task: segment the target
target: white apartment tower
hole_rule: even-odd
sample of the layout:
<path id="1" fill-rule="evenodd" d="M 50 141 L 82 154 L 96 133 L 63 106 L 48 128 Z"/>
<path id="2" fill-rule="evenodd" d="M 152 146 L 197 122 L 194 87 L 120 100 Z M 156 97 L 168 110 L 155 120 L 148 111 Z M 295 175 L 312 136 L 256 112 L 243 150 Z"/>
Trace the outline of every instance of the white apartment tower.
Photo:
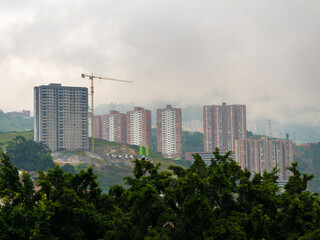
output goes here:
<path id="1" fill-rule="evenodd" d="M 34 88 L 34 137 L 35 141 L 42 142 L 46 144 L 53 151 L 65 150 L 88 149 L 88 89 L 83 87 L 69 87 L 51 83 L 52 84 L 39 86 Z"/>
<path id="2" fill-rule="evenodd" d="M 134 107 L 134 111 L 128 111 L 127 114 L 127 143 L 132 145 L 145 146 L 149 146 L 150 150 L 151 148 L 151 111 L 140 107 Z"/>
<path id="3" fill-rule="evenodd" d="M 127 118 L 126 114 L 124 114 L 114 110 L 111 110 L 109 113 L 102 116 L 102 139 L 112 142 L 116 142 L 125 143 L 127 142 L 127 122 L 126 118 Z"/>
<path id="4" fill-rule="evenodd" d="M 172 108 L 172 105 L 167 105 L 165 109 L 157 109 L 157 137 L 158 151 L 162 153 L 165 157 L 170 158 L 182 158 L 182 124 L 181 109 L 177 108 Z"/>

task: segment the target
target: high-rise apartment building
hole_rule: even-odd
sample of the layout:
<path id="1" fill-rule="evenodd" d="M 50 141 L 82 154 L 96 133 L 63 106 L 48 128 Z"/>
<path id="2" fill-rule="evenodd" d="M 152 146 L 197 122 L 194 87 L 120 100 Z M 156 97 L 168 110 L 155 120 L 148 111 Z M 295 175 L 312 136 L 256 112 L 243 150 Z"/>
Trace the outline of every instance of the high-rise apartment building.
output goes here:
<path id="1" fill-rule="evenodd" d="M 111 110 L 109 113 L 102 116 L 102 139 L 107 140 L 113 142 L 127 143 L 127 115 L 114 110 Z"/>
<path id="2" fill-rule="evenodd" d="M 98 139 L 102 139 L 102 116 L 100 115 L 94 115 L 94 134 L 94 138 Z M 92 137 L 92 112 L 88 112 L 88 136 L 91 137 Z"/>
<path id="3" fill-rule="evenodd" d="M 94 115 L 94 138 L 98 139 L 102 139 L 102 116 L 100 115 Z"/>
<path id="4" fill-rule="evenodd" d="M 291 162 L 293 162 L 293 142 L 289 140 L 277 139 L 268 139 L 267 137 L 263 137 L 259 139 L 242 139 L 236 140 L 235 145 L 236 160 L 243 169 L 246 168 L 253 173 L 263 173 L 264 169 L 265 170 L 270 173 L 274 167 L 278 166 L 280 170 L 279 175 L 279 180 L 283 180 L 287 181 L 289 179 L 290 173 L 286 168 L 289 167 Z"/>
<path id="5" fill-rule="evenodd" d="M 151 150 L 152 145 L 151 138 L 151 111 L 140 107 L 134 107 L 134 111 L 128 111 L 127 114 L 127 143 L 133 145 L 144 146 L 144 147 L 148 145 Z"/>
<path id="6" fill-rule="evenodd" d="M 182 124 L 181 109 L 177 108 L 172 108 L 172 105 L 167 105 L 165 109 L 157 109 L 157 137 L 158 151 L 162 153 L 165 157 L 170 158 L 182 158 Z"/>
<path id="7" fill-rule="evenodd" d="M 235 139 L 242 139 L 246 137 L 246 105 L 226 105 L 226 102 L 220 105 L 203 106 L 203 116 L 204 138 L 204 152 L 212 152 L 217 147 L 224 151 L 234 151 L 235 147 Z"/>
<path id="8" fill-rule="evenodd" d="M 42 142 L 46 144 L 53 151 L 65 150 L 88 149 L 88 89 L 83 87 L 73 87 L 61 86 L 61 84 L 52 84 L 39 86 L 34 88 L 34 137 L 35 141 Z"/>

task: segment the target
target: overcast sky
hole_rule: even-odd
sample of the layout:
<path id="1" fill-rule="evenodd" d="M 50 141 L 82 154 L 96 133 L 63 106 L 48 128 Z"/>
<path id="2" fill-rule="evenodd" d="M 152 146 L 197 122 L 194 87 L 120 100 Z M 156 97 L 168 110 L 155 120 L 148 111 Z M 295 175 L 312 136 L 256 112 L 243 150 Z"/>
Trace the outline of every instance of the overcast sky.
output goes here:
<path id="1" fill-rule="evenodd" d="M 1 95 L 0 108 L 6 111 L 29 109 L 33 110 L 33 87 L 54 82 L 72 86 L 90 86 L 89 81 L 80 77 L 81 73 L 94 73 L 100 76 L 131 80 L 135 83 L 129 84 L 106 81 L 95 81 L 95 101 L 97 105 L 105 103 L 133 103 L 143 106 L 155 101 L 179 102 L 181 107 L 191 104 L 207 105 L 220 104 L 223 100 L 229 104 L 247 104 L 248 119 L 268 118 L 283 123 L 311 124 L 320 127 L 320 1 L 316 0 L 264 0 L 223 0 L 219 1 L 207 0 L 116 0 L 76 1 L 38 0 L 0 1 L 0 83 Z"/>

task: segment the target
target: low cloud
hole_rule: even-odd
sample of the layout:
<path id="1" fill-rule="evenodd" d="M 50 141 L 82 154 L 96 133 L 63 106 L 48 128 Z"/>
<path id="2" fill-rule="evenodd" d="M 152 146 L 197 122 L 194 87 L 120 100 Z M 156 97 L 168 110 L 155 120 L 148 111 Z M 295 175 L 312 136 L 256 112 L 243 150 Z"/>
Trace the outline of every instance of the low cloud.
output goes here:
<path id="1" fill-rule="evenodd" d="M 249 119 L 265 117 L 285 123 L 295 122 L 320 126 L 319 107 L 320 71 L 318 65 L 320 58 L 320 38 L 319 15 L 320 3 L 316 1 L 227 1 L 153 1 L 141 0 L 88 2 L 84 0 L 59 2 L 53 1 L 33 1 L 26 4 L 22 1 L 12 1 L 0 4 L 0 55 L 0 69 L 2 97 L 0 108 L 6 111 L 33 108 L 33 86 L 56 82 L 60 82 L 64 85 L 89 86 L 89 81 L 80 78 L 81 73 L 93 73 L 108 77 L 132 80 L 135 84 L 126 84 L 103 81 L 96 81 L 96 105 L 113 102 L 122 103 L 135 103 L 143 106 L 155 102 L 178 102 L 181 106 L 219 104 L 223 101 L 232 104 L 247 104 Z"/>

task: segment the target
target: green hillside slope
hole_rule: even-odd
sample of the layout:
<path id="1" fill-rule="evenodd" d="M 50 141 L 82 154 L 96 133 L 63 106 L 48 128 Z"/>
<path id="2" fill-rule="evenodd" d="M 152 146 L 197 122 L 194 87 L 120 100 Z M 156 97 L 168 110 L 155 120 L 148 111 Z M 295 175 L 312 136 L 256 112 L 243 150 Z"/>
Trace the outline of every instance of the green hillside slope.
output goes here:
<path id="1" fill-rule="evenodd" d="M 294 161 L 300 162 L 299 163 L 299 170 L 304 173 L 310 174 L 314 174 L 314 179 L 310 182 L 309 187 L 308 185 L 310 191 L 320 193 L 320 143 L 313 143 L 313 144 L 302 146 L 294 146 Z"/>
<path id="2" fill-rule="evenodd" d="M 34 132 L 32 131 L 29 131 L 25 132 L 14 132 L 4 133 L 0 133 L 0 147 L 3 146 L 5 146 L 8 142 L 13 140 L 16 136 L 22 136 L 28 140 L 33 140 L 34 134 Z"/>
<path id="3" fill-rule="evenodd" d="M 5 113 L 0 110 L 0 132 L 10 132 L 25 131 L 31 129 L 33 129 L 33 118 L 26 119 L 19 117 L 14 117 L 10 115 Z"/>
<path id="4" fill-rule="evenodd" d="M 116 161 L 124 165 L 118 165 L 116 164 L 111 166 L 109 165 L 101 167 L 94 167 L 95 172 L 99 175 L 98 181 L 102 189 L 107 190 L 111 186 L 115 184 L 124 185 L 123 177 L 132 175 L 133 168 L 132 159 L 121 158 L 119 159 L 113 159 Z M 106 140 L 95 139 L 95 152 L 101 156 L 106 157 L 110 154 L 119 155 L 139 155 L 139 147 L 134 145 L 123 144 L 105 141 Z M 149 159 L 156 163 L 161 163 L 161 170 L 166 170 L 171 165 L 189 166 L 190 163 L 185 161 L 176 161 L 168 159 L 163 158 L 162 154 L 158 152 L 150 150 L 150 154 Z M 82 168 L 87 166 L 79 166 Z M 78 166 L 78 171 L 80 170 Z M 91 143 L 90 146 L 91 149 Z"/>
<path id="5" fill-rule="evenodd" d="M 294 146 L 294 161 L 299 162 L 299 167 L 300 171 L 309 174 L 314 174 L 315 178 L 309 183 L 309 190 L 313 192 L 320 192 L 320 143 L 316 144 L 312 144 L 305 146 Z M 123 159 L 115 159 L 115 164 L 108 164 L 95 166 L 95 171 L 99 176 L 99 181 L 103 189 L 107 189 L 114 184 L 124 184 L 122 178 L 132 174 L 133 167 L 129 159 L 121 158 Z M 139 151 L 139 147 L 137 146 L 111 142 L 95 139 L 95 152 L 102 156 L 106 156 L 111 153 L 115 155 L 138 155 Z M 161 162 L 161 168 L 166 170 L 169 165 L 174 165 L 188 166 L 190 163 L 186 161 L 175 161 L 163 158 L 160 152 L 150 151 L 150 156 L 148 157 L 156 163 Z M 29 140 L 29 139 L 33 139 L 33 131 L 28 132 L 0 133 L 0 148 L 5 146 L 7 142 L 11 141 L 17 136 L 22 136 Z M 191 146 L 198 140 L 199 142 L 199 134 L 188 134 L 188 147 L 191 151 Z M 78 163 L 77 170 L 87 168 L 90 164 Z M 83 155 L 83 152 L 72 152 L 72 154 L 79 155 Z M 195 148 L 199 148 L 202 146 L 197 146 Z M 194 136 L 195 140 L 191 140 Z"/>

